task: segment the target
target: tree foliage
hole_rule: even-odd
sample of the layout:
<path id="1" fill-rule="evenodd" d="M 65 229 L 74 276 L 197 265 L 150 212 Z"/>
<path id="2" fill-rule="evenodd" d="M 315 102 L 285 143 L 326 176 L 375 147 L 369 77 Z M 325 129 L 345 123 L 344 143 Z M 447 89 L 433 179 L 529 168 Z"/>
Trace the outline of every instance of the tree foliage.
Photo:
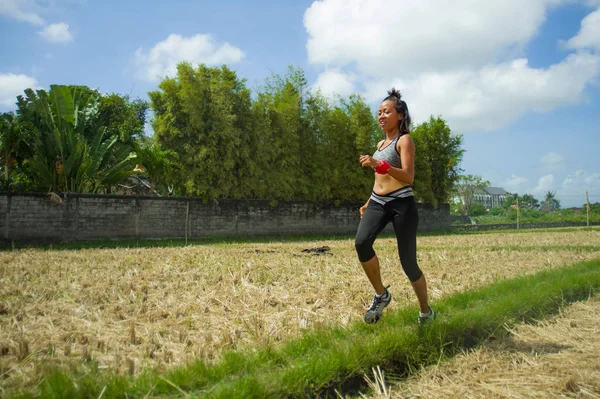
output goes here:
<path id="1" fill-rule="evenodd" d="M 417 148 L 417 155 L 415 180 L 425 182 L 430 179 L 429 186 L 432 192 L 427 194 L 435 203 L 444 203 L 449 201 L 452 194 L 454 185 L 460 171 L 459 167 L 464 151 L 461 147 L 463 140 L 462 135 L 454 135 L 446 122 L 440 117 L 431 116 L 429 120 L 417 126 L 412 134 Z M 425 193 L 426 187 L 421 189 Z"/>
<path id="2" fill-rule="evenodd" d="M 595 202 L 597 203 L 591 203 L 589 204 L 590 212 L 597 214 L 600 214 L 600 202 Z M 587 210 L 588 205 L 587 203 L 583 205 L 582 208 Z"/>
<path id="3" fill-rule="evenodd" d="M 460 175 L 457 179 L 457 183 L 454 188 L 457 196 L 460 202 L 461 213 L 465 216 L 471 216 L 472 214 L 471 209 L 473 205 L 473 198 L 477 189 L 483 190 L 490 185 L 490 182 L 483 180 L 481 176 L 477 176 L 469 174 L 467 175 Z"/>
<path id="4" fill-rule="evenodd" d="M 173 180 L 173 176 L 180 172 L 177 169 L 177 162 L 178 154 L 171 150 L 164 150 L 154 137 L 142 137 L 136 141 L 134 149 L 137 156 L 136 161 L 136 167 L 139 171 L 139 178 L 149 180 L 147 184 L 152 191 L 161 195 L 165 195 L 172 194 L 173 186 L 170 184 Z"/>
<path id="5" fill-rule="evenodd" d="M 354 96 L 333 106 L 322 96 L 308 91 L 304 72 L 291 67 L 286 76 L 273 75 L 253 100 L 244 82 L 226 67 L 212 68 L 202 65 L 195 68 L 185 63 L 179 65 L 177 76 L 160 82 L 159 90 L 150 93 L 152 108 L 155 116 L 153 126 L 158 143 L 166 150 L 172 151 L 178 155 L 178 169 L 183 171 L 172 179 L 177 193 L 200 196 L 207 201 L 228 198 L 290 200 L 365 199 L 372 185 L 372 172 L 361 167 L 358 159 L 360 154 L 373 152 L 377 133 L 372 112 L 360 97 Z"/>
<path id="6" fill-rule="evenodd" d="M 541 206 L 546 206 L 550 208 L 552 212 L 553 211 L 560 209 L 560 202 L 556 197 L 555 199 L 556 192 L 548 191 L 545 193 L 545 197 L 541 204 Z"/>
<path id="7" fill-rule="evenodd" d="M 383 136 L 372 110 L 360 96 L 354 95 L 332 101 L 309 89 L 303 71 L 292 66 L 284 76 L 273 75 L 253 93 L 236 73 L 226 66 L 212 67 L 180 63 L 174 77 L 165 78 L 149 95 L 150 103 L 117 94 L 102 95 L 96 90 L 83 86 L 51 86 L 50 91 L 26 89 L 23 96 L 17 96 L 17 115 L 5 114 L 0 121 L 1 167 L 5 186 L 10 188 L 15 179 L 27 181 L 29 188 L 59 191 L 107 192 L 128 184 L 126 180 L 134 170 L 140 175 L 138 181 L 157 194 L 200 196 L 206 201 L 229 199 L 306 200 L 367 200 L 373 187 L 373 170 L 362 168 L 358 160 L 361 154 L 373 154 L 376 144 Z M 416 146 L 414 191 L 418 200 L 436 203 L 448 200 L 460 169 L 462 136 L 453 135 L 443 118 L 433 118 L 416 128 L 412 135 Z M 146 115 L 149 108 L 153 111 L 153 137 L 145 136 Z"/>
<path id="8" fill-rule="evenodd" d="M 131 160 L 135 157 L 130 147 L 118 144 L 118 136 L 107 137 L 106 128 L 99 122 L 100 98 L 96 92 L 85 87 L 52 85 L 49 92 L 42 90 L 26 90 L 26 97 L 19 96 L 17 101 L 19 118 L 33 128 L 33 137 L 29 143 L 33 155 L 25 161 L 35 181 L 44 189 L 50 191 L 77 192 L 94 192 L 107 191 L 130 175 L 132 168 Z"/>
<path id="9" fill-rule="evenodd" d="M 540 205 L 539 201 L 531 194 L 524 194 L 520 196 L 516 193 L 511 193 L 506 196 L 506 199 L 503 205 L 504 209 L 513 208 L 517 207 L 516 206 L 517 199 L 518 197 L 519 207 L 522 210 L 537 210 Z"/>
<path id="10" fill-rule="evenodd" d="M 177 78 L 168 78 L 159 83 L 159 90 L 149 93 L 154 114 L 153 126 L 157 141 L 163 149 L 172 151 L 178 155 L 179 173 L 174 179 L 173 183 L 179 193 L 203 197 L 212 200 L 223 198 L 234 198 L 238 190 L 236 174 L 249 172 L 243 168 L 252 169 L 250 153 L 241 148 L 246 141 L 243 136 L 249 133 L 251 121 L 248 117 L 250 105 L 250 93 L 243 81 L 239 80 L 234 72 L 225 66 L 218 68 L 210 68 L 201 64 L 196 70 L 189 63 L 183 63 L 178 66 Z"/>
<path id="11" fill-rule="evenodd" d="M 487 214 L 487 210 L 485 206 L 479 203 L 476 202 L 471 204 L 468 215 L 473 217 L 480 216 Z"/>
<path id="12" fill-rule="evenodd" d="M 149 108 L 149 102 L 139 99 L 131 100 L 128 96 L 124 96 L 114 93 L 102 96 L 100 96 L 100 100 L 98 116 L 98 121 L 100 125 L 106 127 L 106 133 L 108 137 L 117 137 L 120 142 L 132 145 L 139 140 L 143 140 L 146 121 L 146 115 Z"/>
<path id="13" fill-rule="evenodd" d="M 536 210 L 540 207 L 539 201 L 533 195 L 529 194 L 524 194 L 523 196 L 519 197 L 519 206 L 521 209 Z"/>
<path id="14" fill-rule="evenodd" d="M 11 172 L 19 169 L 20 163 L 28 153 L 27 148 L 27 144 L 32 142 L 33 136 L 33 129 L 30 124 L 20 121 L 14 113 L 4 113 L 0 115 L 0 166 L 2 173 L 3 188 L 8 189 L 11 182 Z"/>

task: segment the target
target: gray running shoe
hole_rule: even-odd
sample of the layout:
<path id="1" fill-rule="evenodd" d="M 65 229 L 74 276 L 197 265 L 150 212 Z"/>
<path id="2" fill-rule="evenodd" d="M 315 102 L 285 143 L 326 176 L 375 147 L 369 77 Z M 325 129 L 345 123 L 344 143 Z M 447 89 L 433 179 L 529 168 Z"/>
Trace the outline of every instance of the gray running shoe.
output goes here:
<path id="1" fill-rule="evenodd" d="M 433 322 L 436 316 L 436 312 L 430 307 L 430 311 L 429 315 L 423 316 L 422 317 L 419 313 L 418 322 L 421 325 L 427 324 Z"/>
<path id="2" fill-rule="evenodd" d="M 364 321 L 369 324 L 373 324 L 379 321 L 382 315 L 383 309 L 388 306 L 391 301 L 392 297 L 391 293 L 388 291 L 389 285 L 383 295 L 374 295 L 373 301 L 370 307 L 366 313 L 364 317 Z"/>

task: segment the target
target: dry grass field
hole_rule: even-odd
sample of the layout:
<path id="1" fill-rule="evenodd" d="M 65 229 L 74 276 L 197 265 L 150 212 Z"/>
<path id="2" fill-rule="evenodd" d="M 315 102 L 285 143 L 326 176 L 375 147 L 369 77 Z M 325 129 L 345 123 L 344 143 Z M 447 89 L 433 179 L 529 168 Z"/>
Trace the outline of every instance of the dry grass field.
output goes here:
<path id="1" fill-rule="evenodd" d="M 162 248 L 55 250 L 27 249 L 0 252 L 0 391 L 29 385 L 46 364 L 70 365 L 77 364 L 135 374 L 147 367 L 163 369 L 182 364 L 194 358 L 214 359 L 226 348 L 270 345 L 298 336 L 303 331 L 333 324 L 344 325 L 361 319 L 372 297 L 372 291 L 356 257 L 352 239 L 345 240 L 200 245 Z M 600 253 L 591 246 L 600 246 L 600 230 L 575 230 L 556 232 L 438 236 L 419 237 L 419 262 L 428 279 L 433 301 L 457 291 L 466 290 L 503 279 L 599 257 Z M 390 308 L 415 304 L 416 300 L 399 264 L 394 239 L 384 237 L 375 243 L 381 263 L 384 281 L 390 285 L 394 298 Z M 302 251 L 323 246 L 330 247 L 324 254 Z"/>
<path id="2" fill-rule="evenodd" d="M 457 356 L 446 363 L 424 369 L 410 378 L 397 384 L 385 382 L 385 370 L 378 369 L 369 379 L 375 392 L 370 399 L 438 398 L 487 399 L 529 398 L 585 398 L 594 399 L 600 397 L 600 323 L 600 298 L 595 297 L 587 301 L 575 303 L 565 308 L 558 317 L 543 321 L 535 325 L 522 325 L 511 331 L 511 338 L 487 345 L 472 352 Z"/>

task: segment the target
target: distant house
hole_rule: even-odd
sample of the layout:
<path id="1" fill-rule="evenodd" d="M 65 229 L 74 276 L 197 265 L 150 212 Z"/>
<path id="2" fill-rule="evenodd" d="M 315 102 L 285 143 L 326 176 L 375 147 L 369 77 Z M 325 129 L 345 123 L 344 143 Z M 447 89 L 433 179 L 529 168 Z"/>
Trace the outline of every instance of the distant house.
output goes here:
<path id="1" fill-rule="evenodd" d="M 473 198 L 472 202 L 481 204 L 487 209 L 494 208 L 503 205 L 509 192 L 499 187 L 487 187 L 484 189 L 476 189 Z"/>

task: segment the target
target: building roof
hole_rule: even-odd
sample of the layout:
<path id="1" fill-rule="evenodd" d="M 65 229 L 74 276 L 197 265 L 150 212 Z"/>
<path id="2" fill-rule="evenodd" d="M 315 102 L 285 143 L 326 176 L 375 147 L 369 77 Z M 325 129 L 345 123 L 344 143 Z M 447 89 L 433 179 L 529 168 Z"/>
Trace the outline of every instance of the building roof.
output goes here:
<path id="1" fill-rule="evenodd" d="M 500 187 L 488 187 L 484 189 L 488 194 L 493 195 L 505 195 L 509 194 L 507 191 Z"/>
<path id="2" fill-rule="evenodd" d="M 500 195 L 505 195 L 509 194 L 507 191 L 502 188 L 498 187 L 487 187 L 484 189 L 475 188 L 474 193 L 477 194 Z"/>

